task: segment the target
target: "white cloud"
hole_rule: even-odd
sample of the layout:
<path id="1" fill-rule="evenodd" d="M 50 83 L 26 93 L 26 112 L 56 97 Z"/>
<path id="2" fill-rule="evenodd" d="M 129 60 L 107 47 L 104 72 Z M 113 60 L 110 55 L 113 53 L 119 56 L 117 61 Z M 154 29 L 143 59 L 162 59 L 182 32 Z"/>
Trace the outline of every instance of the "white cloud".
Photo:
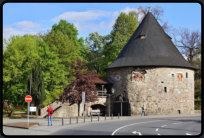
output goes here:
<path id="1" fill-rule="evenodd" d="M 100 19 L 98 18 L 103 16 L 105 17 L 109 17 L 111 13 L 111 12 L 104 11 L 98 10 L 88 10 L 84 12 L 66 12 L 62 14 L 57 17 L 54 18 L 50 21 L 60 21 L 60 19 L 70 20 L 75 21 L 82 21 L 89 20 L 93 20 Z"/>
<path id="2" fill-rule="evenodd" d="M 3 28 L 3 38 L 7 39 L 11 36 L 14 35 L 18 35 L 22 36 L 26 34 L 36 34 L 42 31 L 48 30 L 44 28 L 40 28 L 41 24 L 39 23 L 35 23 L 31 21 L 23 21 L 21 22 L 14 23 L 11 25 L 5 25 Z"/>
<path id="3" fill-rule="evenodd" d="M 125 7 L 127 8 L 121 10 L 121 12 L 125 12 L 127 14 L 131 11 L 138 11 L 136 9 L 132 8 L 132 9 L 128 7 L 130 6 Z"/>
<path id="4" fill-rule="evenodd" d="M 186 55 L 184 54 L 181 55 L 185 58 L 184 59 L 188 60 L 186 59 L 188 59 Z"/>
<path id="5" fill-rule="evenodd" d="M 72 23 L 77 27 L 77 28 L 79 32 L 83 32 L 89 30 L 91 32 L 96 32 L 102 30 L 108 30 L 110 29 L 106 27 L 108 26 L 106 22 L 101 22 L 98 24 L 90 23 L 89 21 L 89 23 L 77 21 L 77 22 Z"/>
<path id="6" fill-rule="evenodd" d="M 73 23 L 77 28 L 80 34 L 81 31 L 82 32 L 88 31 L 93 32 L 100 31 L 104 30 L 111 31 L 112 28 L 114 24 L 116 19 L 117 19 L 120 14 L 120 12 L 124 12 L 127 14 L 131 11 L 133 10 L 137 12 L 138 12 L 138 10 L 133 8 L 130 8 L 128 5 L 127 7 L 123 9 L 120 11 L 108 12 L 110 11 L 93 10 L 89 10 L 82 12 L 76 12 L 74 11 L 70 12 L 66 12 L 52 19 L 51 21 L 58 22 L 56 21 L 60 21 L 60 19 L 64 19 L 70 21 L 74 22 Z M 98 23 L 98 24 L 93 22 L 93 20 L 101 20 L 101 17 L 106 17 L 106 19 Z"/>
<path id="7" fill-rule="evenodd" d="M 35 23 L 31 21 L 23 21 L 21 22 L 16 23 L 12 24 L 15 25 L 19 28 L 34 28 L 39 27 L 42 25 L 39 23 Z"/>
<path id="8" fill-rule="evenodd" d="M 139 10 L 133 8 L 129 8 L 129 6 L 125 7 L 127 8 L 121 10 L 121 12 L 125 12 L 127 14 L 131 11 L 135 11 L 138 15 Z M 139 14 L 138 17 L 138 21 L 141 22 L 142 18 L 144 15 L 143 14 Z"/>

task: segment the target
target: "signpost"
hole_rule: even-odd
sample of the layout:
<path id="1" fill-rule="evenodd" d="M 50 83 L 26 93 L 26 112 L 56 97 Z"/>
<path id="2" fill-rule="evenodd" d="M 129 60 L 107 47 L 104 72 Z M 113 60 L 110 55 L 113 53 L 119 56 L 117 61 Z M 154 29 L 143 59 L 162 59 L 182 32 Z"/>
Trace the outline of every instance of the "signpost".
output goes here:
<path id="1" fill-rule="evenodd" d="M 36 114 L 36 107 L 30 107 L 30 110 L 28 111 L 32 112 L 30 113 L 35 112 L 35 116 Z"/>
<path id="2" fill-rule="evenodd" d="M 27 123 L 27 127 L 29 124 L 29 107 L 31 100 L 32 102 L 32 97 L 29 95 L 28 94 L 25 98 L 25 100 L 28 104 L 28 112 Z"/>
<path id="3" fill-rule="evenodd" d="M 84 117 L 84 110 L 85 98 L 85 92 L 82 92 L 82 98 L 83 110 L 83 119 Z"/>

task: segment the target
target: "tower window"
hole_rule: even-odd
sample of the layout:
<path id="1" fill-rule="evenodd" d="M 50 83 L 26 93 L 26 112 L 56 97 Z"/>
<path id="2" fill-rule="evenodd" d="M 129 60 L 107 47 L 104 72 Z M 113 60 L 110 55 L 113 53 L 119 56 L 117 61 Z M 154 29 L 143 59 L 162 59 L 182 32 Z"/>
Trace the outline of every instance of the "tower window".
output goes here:
<path id="1" fill-rule="evenodd" d="M 186 71 L 186 78 L 188 78 L 188 73 Z"/>
<path id="2" fill-rule="evenodd" d="M 164 87 L 164 92 L 167 92 L 167 87 Z"/>
<path id="3" fill-rule="evenodd" d="M 174 77 L 174 74 L 172 74 L 172 77 Z"/>
<path id="4" fill-rule="evenodd" d="M 145 35 L 141 35 L 141 38 L 145 38 Z"/>

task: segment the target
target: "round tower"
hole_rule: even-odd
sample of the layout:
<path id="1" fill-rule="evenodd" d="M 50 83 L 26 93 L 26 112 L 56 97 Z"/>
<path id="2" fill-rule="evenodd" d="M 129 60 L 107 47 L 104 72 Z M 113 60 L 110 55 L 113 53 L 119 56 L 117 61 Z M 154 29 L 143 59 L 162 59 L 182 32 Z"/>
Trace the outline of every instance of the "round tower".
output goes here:
<path id="1" fill-rule="evenodd" d="M 166 34 L 155 18 L 150 11 L 149 11 L 145 17 L 114 62 L 108 66 L 105 70 L 109 79 L 113 82 L 113 88 L 115 89 L 115 93 L 112 97 L 112 104 L 111 110 L 114 115 L 121 113 L 121 108 L 120 95 L 123 94 L 122 113 L 124 115 L 140 115 L 142 111 L 141 107 L 144 105 L 145 109 L 147 115 L 158 114 L 194 114 L 194 72 L 196 69 L 191 64 L 186 61 L 178 50 L 172 42 L 170 37 Z"/>

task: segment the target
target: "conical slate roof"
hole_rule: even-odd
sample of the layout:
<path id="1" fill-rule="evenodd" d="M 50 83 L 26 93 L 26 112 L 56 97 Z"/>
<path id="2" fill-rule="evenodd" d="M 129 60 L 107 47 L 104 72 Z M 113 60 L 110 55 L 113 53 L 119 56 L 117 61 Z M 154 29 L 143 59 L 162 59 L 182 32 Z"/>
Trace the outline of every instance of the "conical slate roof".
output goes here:
<path id="1" fill-rule="evenodd" d="M 105 68 L 105 70 L 113 68 L 122 67 L 143 66 L 161 66 L 182 67 L 192 69 L 196 69 L 196 68 L 192 66 L 189 62 L 187 62 L 172 42 L 170 37 L 165 33 L 163 29 L 159 24 L 151 12 L 148 12 L 147 14 L 134 33 L 114 62 L 112 62 L 109 66 Z M 145 38 L 141 38 L 142 35 L 145 35 Z"/>

